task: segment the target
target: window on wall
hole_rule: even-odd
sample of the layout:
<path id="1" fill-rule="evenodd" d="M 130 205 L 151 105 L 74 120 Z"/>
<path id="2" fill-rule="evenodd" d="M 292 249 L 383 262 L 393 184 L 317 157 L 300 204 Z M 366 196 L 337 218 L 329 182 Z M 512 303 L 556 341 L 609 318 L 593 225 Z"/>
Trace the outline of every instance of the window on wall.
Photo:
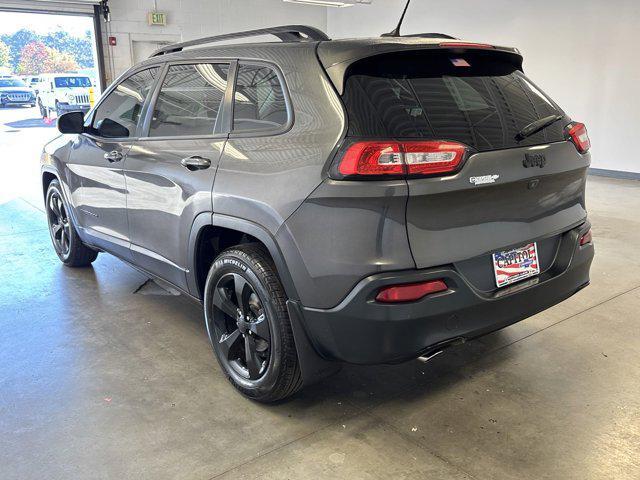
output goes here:
<path id="1" fill-rule="evenodd" d="M 233 132 L 264 130 L 271 130 L 280 128 L 288 122 L 288 115 L 283 88 L 277 73 L 270 66 L 241 64 L 238 70 L 234 100 L 234 111 Z"/>
<path id="2" fill-rule="evenodd" d="M 164 80 L 155 106 L 149 133 L 150 137 L 170 136 L 210 135 L 214 133 L 216 122 L 226 90 L 229 66 L 225 64 L 201 63 L 203 64 L 175 65 L 170 67 Z"/>
<path id="3" fill-rule="evenodd" d="M 127 137 L 135 135 L 145 101 L 150 92 L 159 73 L 159 67 L 144 70 L 132 75 L 123 81 L 101 102 L 93 116 L 92 125 L 94 132 L 103 137 Z"/>

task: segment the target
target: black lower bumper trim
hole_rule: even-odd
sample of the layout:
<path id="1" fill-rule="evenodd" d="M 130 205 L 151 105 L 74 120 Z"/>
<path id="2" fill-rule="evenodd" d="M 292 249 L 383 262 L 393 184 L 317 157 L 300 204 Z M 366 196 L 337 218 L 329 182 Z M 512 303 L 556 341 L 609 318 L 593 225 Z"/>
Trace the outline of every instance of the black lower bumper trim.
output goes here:
<path id="1" fill-rule="evenodd" d="M 456 339 L 472 339 L 500 329 L 524 319 L 563 301 L 587 285 L 589 281 L 589 271 L 594 252 L 593 245 L 578 246 L 580 228 L 567 233 L 560 250 L 556 267 L 537 277 L 490 294 L 478 291 L 451 267 L 374 275 L 360 282 L 344 301 L 335 308 L 326 310 L 302 308 L 303 322 L 309 338 L 318 354 L 327 359 L 359 364 L 394 363 L 411 359 L 433 350 L 434 346 Z M 426 297 L 419 301 L 402 304 L 382 304 L 375 301 L 375 293 L 384 285 L 427 281 L 431 279 L 444 279 L 450 290 Z"/>

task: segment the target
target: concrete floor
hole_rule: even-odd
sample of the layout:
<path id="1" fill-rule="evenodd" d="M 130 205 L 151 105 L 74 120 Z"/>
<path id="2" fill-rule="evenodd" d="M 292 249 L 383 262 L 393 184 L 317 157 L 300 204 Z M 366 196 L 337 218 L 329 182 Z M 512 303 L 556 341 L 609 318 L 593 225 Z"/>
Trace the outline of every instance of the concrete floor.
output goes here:
<path id="1" fill-rule="evenodd" d="M 0 134 L 1 167 L 16 169 L 11 180 L 0 174 L 0 316 L 0 479 L 204 479 L 219 478 L 316 479 L 320 478 L 379 479 L 640 479 L 640 216 L 640 183 L 592 177 L 587 190 L 597 252 L 592 271 L 592 286 L 562 304 L 486 338 L 452 349 L 427 364 L 416 361 L 397 366 L 346 367 L 336 376 L 277 406 L 262 406 L 240 398 L 222 376 L 208 344 L 199 305 L 148 284 L 136 291 L 147 279 L 109 255 L 101 255 L 92 269 L 68 269 L 60 265 L 50 245 L 35 179 L 25 180 L 22 190 L 15 184 L 33 175 L 39 141 L 53 133 L 43 126 Z M 11 156 L 25 163 L 9 168 Z"/>

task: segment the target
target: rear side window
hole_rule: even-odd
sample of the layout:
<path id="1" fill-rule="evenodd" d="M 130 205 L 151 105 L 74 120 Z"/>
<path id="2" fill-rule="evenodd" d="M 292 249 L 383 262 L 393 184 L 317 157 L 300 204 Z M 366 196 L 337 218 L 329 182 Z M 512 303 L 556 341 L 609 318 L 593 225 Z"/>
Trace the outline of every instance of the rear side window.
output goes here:
<path id="1" fill-rule="evenodd" d="M 477 52 L 461 55 L 440 51 L 376 56 L 358 63 L 348 71 L 343 98 L 348 114 L 350 136 L 377 138 L 421 138 L 459 141 L 481 151 L 509 148 L 564 140 L 563 123 L 559 122 L 520 142 L 515 141 L 516 134 L 525 126 L 538 119 L 563 112 L 518 69 L 494 52 Z"/>
<path id="2" fill-rule="evenodd" d="M 170 67 L 164 80 L 155 106 L 149 133 L 150 137 L 168 136 L 213 135 L 217 118 L 226 90 L 229 64 L 221 64 L 203 63 L 190 65 L 174 65 Z"/>
<path id="3" fill-rule="evenodd" d="M 288 123 L 288 116 L 283 87 L 275 70 L 267 66 L 261 65 L 239 64 L 234 99 L 234 117 L 233 128 L 234 132 L 273 130 L 281 128 Z"/>

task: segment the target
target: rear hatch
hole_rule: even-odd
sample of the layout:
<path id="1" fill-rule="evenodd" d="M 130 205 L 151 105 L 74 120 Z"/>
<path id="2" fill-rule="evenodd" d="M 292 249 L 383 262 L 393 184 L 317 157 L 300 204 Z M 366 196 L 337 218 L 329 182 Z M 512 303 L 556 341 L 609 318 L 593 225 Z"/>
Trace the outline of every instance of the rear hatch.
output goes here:
<path id="1" fill-rule="evenodd" d="M 404 173 L 409 189 L 406 213 L 407 232 L 413 257 L 418 268 L 452 264 L 480 290 L 489 291 L 496 289 L 492 253 L 524 246 L 536 241 L 541 273 L 550 268 L 556 258 L 562 234 L 582 223 L 586 219 L 584 191 L 589 154 L 581 154 L 567 136 L 567 126 L 571 121 L 558 106 L 522 73 L 520 55 L 483 48 L 436 48 L 383 54 L 357 61 L 346 69 L 342 97 L 348 116 L 347 144 L 363 140 L 391 140 L 399 142 L 401 152 L 427 141 L 448 142 L 465 146 L 464 155 L 451 171 L 440 172 L 427 170 L 415 176 L 409 167 Z M 517 135 L 533 123 L 554 115 L 556 122 L 522 139 Z"/>

